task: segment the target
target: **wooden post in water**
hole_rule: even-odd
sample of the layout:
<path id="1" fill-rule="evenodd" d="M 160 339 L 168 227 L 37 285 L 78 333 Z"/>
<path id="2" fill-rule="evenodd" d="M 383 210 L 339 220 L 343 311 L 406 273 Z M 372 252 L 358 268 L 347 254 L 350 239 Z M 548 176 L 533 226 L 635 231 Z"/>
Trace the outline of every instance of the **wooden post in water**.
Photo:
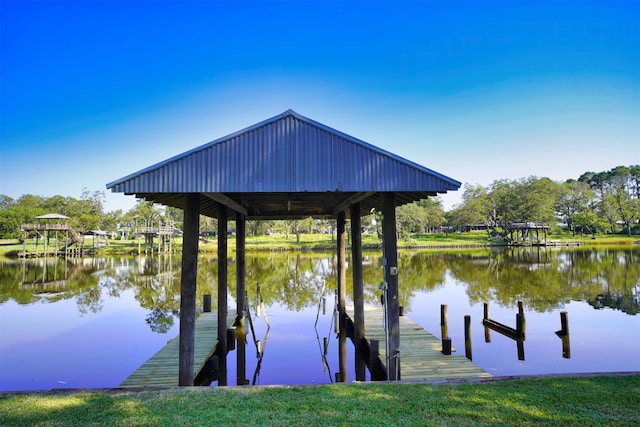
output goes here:
<path id="1" fill-rule="evenodd" d="M 354 340 L 356 353 L 355 364 L 356 380 L 361 381 L 365 381 L 366 369 L 366 363 L 362 356 L 366 344 L 365 339 L 364 307 L 363 286 L 362 252 L 360 207 L 360 203 L 355 203 L 350 206 L 352 262 L 353 295 L 354 305 Z"/>
<path id="2" fill-rule="evenodd" d="M 203 297 L 203 312 L 211 312 L 211 295 L 209 294 L 204 294 Z"/>
<path id="3" fill-rule="evenodd" d="M 517 348 L 518 360 L 525 360 L 524 347 L 524 339 L 520 338 L 519 338 L 516 340 L 517 344 Z"/>
<path id="4" fill-rule="evenodd" d="M 227 327 L 227 314 L 228 316 L 227 299 L 228 286 L 227 279 L 227 231 L 228 211 L 226 205 L 220 204 L 218 206 L 219 213 L 218 222 L 218 319 L 218 339 L 219 363 L 218 386 L 227 386 L 227 337 L 226 333 Z"/>
<path id="5" fill-rule="evenodd" d="M 516 313 L 516 338 L 519 339 L 524 339 L 524 334 L 523 330 L 524 326 L 524 317 L 522 313 Z"/>
<path id="6" fill-rule="evenodd" d="M 563 358 L 567 359 L 571 358 L 570 339 L 569 334 L 568 315 L 569 314 L 565 311 L 560 312 L 561 324 L 561 329 L 555 333 L 561 338 L 562 342 L 562 352 Z"/>
<path id="7" fill-rule="evenodd" d="M 560 335 L 567 336 L 569 335 L 568 314 L 565 310 L 560 313 L 561 322 L 561 326 Z"/>
<path id="8" fill-rule="evenodd" d="M 388 379 L 392 381 L 401 379 L 400 370 L 400 345 L 399 312 L 398 272 L 397 249 L 397 236 L 395 202 L 395 193 L 390 193 L 386 192 L 382 193 L 383 233 L 384 256 L 386 260 L 384 268 L 385 272 L 384 276 L 387 284 L 387 337 Z"/>
<path id="9" fill-rule="evenodd" d="M 452 342 L 451 338 L 446 337 L 442 337 L 442 348 L 441 352 L 446 355 L 451 355 L 452 349 Z"/>
<path id="10" fill-rule="evenodd" d="M 245 260 L 246 232 L 246 218 L 244 214 L 237 212 L 236 215 L 236 296 L 237 304 L 236 308 L 238 316 L 244 316 L 246 309 L 246 264 Z M 244 385 L 247 383 L 246 376 L 246 343 L 244 339 L 240 339 L 237 343 L 236 364 L 237 368 L 236 375 L 236 385 Z"/>
<path id="11" fill-rule="evenodd" d="M 465 356 L 470 360 L 472 360 L 472 354 L 471 331 L 471 315 L 464 315 L 464 324 L 465 346 Z"/>
<path id="12" fill-rule="evenodd" d="M 199 221 L 199 193 L 187 193 L 185 197 L 182 264 L 181 277 L 180 318 L 179 347 L 179 386 L 194 386 L 194 356 L 196 289 Z"/>
<path id="13" fill-rule="evenodd" d="M 448 338 L 448 306 L 445 304 L 441 304 L 440 312 L 441 322 L 441 339 Z"/>
<path id="14" fill-rule="evenodd" d="M 490 343 L 491 341 L 491 331 L 489 327 L 487 325 L 485 321 L 490 320 L 490 310 L 489 303 L 484 303 L 483 308 L 483 316 L 484 334 L 484 338 L 486 343 Z"/>
<path id="15" fill-rule="evenodd" d="M 526 339 L 526 318 L 524 310 L 524 304 L 521 300 L 517 302 L 518 308 L 518 314 L 520 318 L 519 322 L 518 320 L 518 316 L 516 319 L 517 323 L 517 328 L 519 335 L 522 339 Z"/>

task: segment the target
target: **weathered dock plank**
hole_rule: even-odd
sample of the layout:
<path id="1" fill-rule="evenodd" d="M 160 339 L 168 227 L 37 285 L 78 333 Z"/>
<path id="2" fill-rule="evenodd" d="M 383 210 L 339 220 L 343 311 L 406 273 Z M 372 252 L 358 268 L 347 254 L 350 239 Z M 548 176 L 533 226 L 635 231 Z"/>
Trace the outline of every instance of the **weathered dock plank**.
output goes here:
<path id="1" fill-rule="evenodd" d="M 142 387 L 165 386 L 170 387 L 179 385 L 179 336 L 176 336 L 121 383 L 119 387 Z M 194 377 L 197 375 L 207 360 L 213 353 L 217 344 L 217 311 L 202 313 L 198 316 L 195 323 L 194 366 Z M 235 310 L 229 310 L 229 315 L 227 321 L 229 327 L 233 322 Z"/>
<path id="2" fill-rule="evenodd" d="M 406 316 L 400 316 L 400 353 L 401 379 L 410 381 L 450 379 L 457 378 L 476 378 L 489 377 L 492 376 L 470 360 L 463 356 L 444 355 L 441 351 L 442 347 L 441 341 Z M 378 339 L 380 343 L 380 359 L 383 365 L 386 366 L 384 320 L 384 313 L 381 307 L 365 306 L 364 310 L 365 320 L 365 333 L 367 340 Z M 352 317 L 353 310 L 351 309 L 348 316 Z"/>

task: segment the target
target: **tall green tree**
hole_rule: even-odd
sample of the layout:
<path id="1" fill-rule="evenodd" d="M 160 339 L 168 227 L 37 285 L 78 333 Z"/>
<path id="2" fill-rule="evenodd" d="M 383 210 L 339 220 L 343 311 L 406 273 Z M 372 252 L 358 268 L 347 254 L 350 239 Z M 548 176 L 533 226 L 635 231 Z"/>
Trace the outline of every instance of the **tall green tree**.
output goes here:
<path id="1" fill-rule="evenodd" d="M 447 217 L 449 225 L 461 231 L 466 230 L 469 226 L 478 225 L 482 225 L 487 227 L 488 230 L 490 226 L 490 213 L 488 194 L 488 190 L 479 184 L 473 185 L 466 183 L 464 186 L 464 191 L 462 195 L 462 204 L 456 205 L 454 209 L 447 213 Z"/>
<path id="2" fill-rule="evenodd" d="M 576 227 L 576 215 L 586 213 L 591 211 L 591 206 L 594 199 L 594 192 L 590 186 L 584 182 L 571 179 L 559 185 L 559 189 L 555 204 L 555 210 L 558 215 L 567 225 L 570 231 L 575 235 L 577 230 Z"/>

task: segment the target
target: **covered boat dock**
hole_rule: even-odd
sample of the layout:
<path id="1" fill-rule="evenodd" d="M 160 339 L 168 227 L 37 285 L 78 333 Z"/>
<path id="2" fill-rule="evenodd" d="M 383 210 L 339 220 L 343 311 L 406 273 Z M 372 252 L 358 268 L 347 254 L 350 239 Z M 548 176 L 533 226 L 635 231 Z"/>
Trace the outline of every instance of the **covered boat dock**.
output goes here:
<path id="1" fill-rule="evenodd" d="M 227 224 L 229 220 L 236 220 L 237 314 L 243 313 L 245 308 L 245 223 L 249 219 L 335 218 L 337 227 L 338 297 L 341 319 L 346 318 L 346 222 L 349 217 L 351 224 L 351 262 L 352 266 L 354 343 L 357 351 L 366 345 L 364 312 L 361 233 L 361 217 L 376 211 L 382 213 L 384 287 L 386 307 L 390 381 L 400 379 L 400 346 L 400 311 L 398 293 L 398 272 L 395 210 L 398 206 L 459 189 L 460 182 L 289 110 L 281 114 L 151 166 L 107 184 L 108 189 L 184 210 L 184 225 L 181 284 L 179 362 L 179 386 L 194 385 L 194 349 L 199 216 L 203 215 L 218 219 L 218 351 L 227 355 Z M 226 357 L 219 359 L 219 385 L 226 385 Z M 356 376 L 364 376 L 364 363 L 361 368 L 356 365 Z M 238 346 L 238 357 L 244 357 L 244 347 Z"/>

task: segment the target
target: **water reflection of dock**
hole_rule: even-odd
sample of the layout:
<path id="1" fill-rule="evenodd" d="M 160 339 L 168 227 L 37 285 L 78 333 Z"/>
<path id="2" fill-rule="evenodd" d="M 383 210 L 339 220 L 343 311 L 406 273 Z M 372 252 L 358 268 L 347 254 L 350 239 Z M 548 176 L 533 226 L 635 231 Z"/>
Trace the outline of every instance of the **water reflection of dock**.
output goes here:
<path id="1" fill-rule="evenodd" d="M 121 383 L 119 387 L 174 387 L 179 385 L 179 336 L 176 336 Z M 194 378 L 197 375 L 216 348 L 217 342 L 217 311 L 202 312 L 195 322 Z M 234 315 L 228 315 L 228 327 L 233 321 Z"/>
<path id="2" fill-rule="evenodd" d="M 400 360 L 401 372 L 400 379 L 406 381 L 437 380 L 442 379 L 491 377 L 491 375 L 482 369 L 466 357 L 445 355 L 441 352 L 442 348 L 442 342 L 406 316 L 400 316 Z M 365 306 L 364 311 L 366 330 L 366 338 L 368 342 L 378 339 L 379 344 L 380 360 L 383 365 L 386 358 L 385 351 L 385 345 L 384 316 L 382 308 L 369 306 Z"/>

